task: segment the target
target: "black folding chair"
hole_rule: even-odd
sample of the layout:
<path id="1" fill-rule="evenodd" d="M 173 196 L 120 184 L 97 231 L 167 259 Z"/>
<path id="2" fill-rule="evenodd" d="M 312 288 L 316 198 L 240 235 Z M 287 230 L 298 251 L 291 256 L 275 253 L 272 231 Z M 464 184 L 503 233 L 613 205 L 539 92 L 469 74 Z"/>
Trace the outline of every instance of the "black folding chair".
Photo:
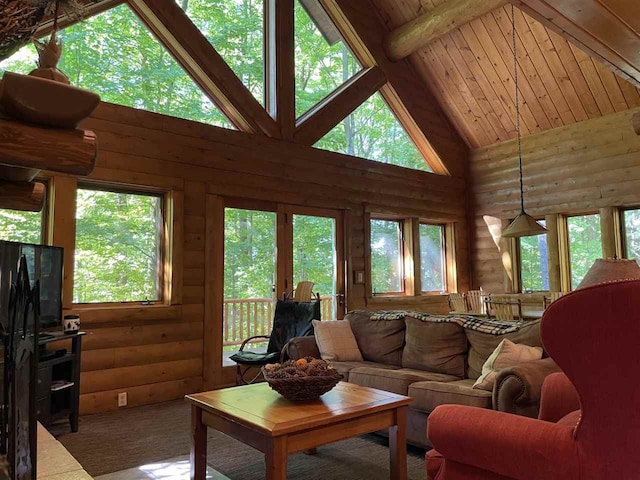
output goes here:
<path id="1" fill-rule="evenodd" d="M 273 328 L 270 336 L 253 336 L 243 341 L 238 352 L 230 357 L 236 364 L 236 385 L 251 384 L 262 376 L 261 370 L 252 380 L 246 380 L 245 375 L 251 369 L 284 360 L 284 348 L 291 339 L 295 337 L 313 335 L 313 329 L 312 320 L 321 320 L 320 298 L 316 295 L 316 300 L 309 302 L 301 302 L 278 300 L 276 304 Z M 267 352 L 260 352 L 244 351 L 245 346 L 250 342 L 260 338 L 269 340 Z"/>

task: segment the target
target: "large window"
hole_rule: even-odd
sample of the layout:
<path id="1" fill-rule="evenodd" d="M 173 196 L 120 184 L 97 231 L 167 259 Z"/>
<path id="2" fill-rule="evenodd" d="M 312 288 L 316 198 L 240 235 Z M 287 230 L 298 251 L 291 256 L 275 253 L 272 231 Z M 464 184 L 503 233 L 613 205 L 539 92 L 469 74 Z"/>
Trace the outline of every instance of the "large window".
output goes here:
<path id="1" fill-rule="evenodd" d="M 162 299 L 163 205 L 163 195 L 111 191 L 89 188 L 77 188 L 74 288 L 73 303 L 97 303 L 157 301 Z"/>
<path id="2" fill-rule="evenodd" d="M 568 218 L 567 222 L 569 245 L 569 255 L 571 275 L 571 287 L 575 290 L 597 258 L 602 258 L 601 222 L 599 214 L 591 214 L 589 215 L 573 216 Z"/>
<path id="3" fill-rule="evenodd" d="M 624 242 L 625 258 L 634 259 L 640 261 L 640 209 L 636 209 L 632 210 L 627 210 L 623 212 L 624 238 Z"/>
<path id="4" fill-rule="evenodd" d="M 34 212 L 5 209 L 0 209 L 0 240 L 37 244 L 41 243 L 42 237 L 42 212 Z"/>
<path id="5" fill-rule="evenodd" d="M 540 235 L 519 238 L 520 275 L 521 289 L 523 292 L 546 291 L 550 291 L 549 280 L 547 234 Z M 545 220 L 538 222 L 542 225 L 546 227 Z"/>
<path id="6" fill-rule="evenodd" d="M 440 225 L 420 224 L 419 227 L 420 243 L 421 273 L 421 287 L 423 292 L 437 293 L 441 293 L 447 290 L 445 273 L 446 269 L 445 244 L 444 226 Z"/>
<path id="7" fill-rule="evenodd" d="M 402 221 L 393 220 L 371 219 L 371 285 L 373 294 L 404 293 L 404 271 L 403 267 L 404 261 L 402 235 Z"/>

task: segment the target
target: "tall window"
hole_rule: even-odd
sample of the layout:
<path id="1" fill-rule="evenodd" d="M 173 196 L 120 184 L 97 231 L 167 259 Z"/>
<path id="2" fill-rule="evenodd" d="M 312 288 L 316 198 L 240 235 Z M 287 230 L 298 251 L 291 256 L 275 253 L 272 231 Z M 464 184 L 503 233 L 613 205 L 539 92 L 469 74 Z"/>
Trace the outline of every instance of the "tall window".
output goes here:
<path id="1" fill-rule="evenodd" d="M 443 292 L 447 291 L 445 274 L 446 270 L 445 243 L 444 226 L 440 225 L 420 224 L 419 227 L 420 243 L 421 273 L 421 287 L 423 292 Z"/>
<path id="2" fill-rule="evenodd" d="M 519 238 L 520 278 L 522 292 L 545 291 L 549 291 L 548 249 L 547 238 L 546 234 Z M 542 225 L 546 227 L 545 220 L 538 222 Z"/>
<path id="3" fill-rule="evenodd" d="M 161 195 L 102 190 L 91 188 L 78 188 L 76 214 L 76 237 L 74 283 L 74 303 L 95 303 L 157 301 L 162 299 L 163 200 Z"/>
<path id="4" fill-rule="evenodd" d="M 569 241 L 569 254 L 571 273 L 571 286 L 575 289 L 580 283 L 595 260 L 602 257 L 601 227 L 599 214 L 592 214 L 588 215 L 575 216 L 567 218 L 567 222 Z"/>
<path id="5" fill-rule="evenodd" d="M 403 249 L 402 234 L 402 221 L 391 220 L 371 219 L 371 281 L 373 294 L 404 293 Z"/>
<path id="6" fill-rule="evenodd" d="M 0 209 L 0 240 L 39 244 L 42 240 L 42 213 L 38 212 L 22 211 L 6 209 Z"/>
<path id="7" fill-rule="evenodd" d="M 624 230 L 624 242 L 625 258 L 634 259 L 640 261 L 640 209 L 636 209 L 632 210 L 627 210 L 623 212 Z"/>

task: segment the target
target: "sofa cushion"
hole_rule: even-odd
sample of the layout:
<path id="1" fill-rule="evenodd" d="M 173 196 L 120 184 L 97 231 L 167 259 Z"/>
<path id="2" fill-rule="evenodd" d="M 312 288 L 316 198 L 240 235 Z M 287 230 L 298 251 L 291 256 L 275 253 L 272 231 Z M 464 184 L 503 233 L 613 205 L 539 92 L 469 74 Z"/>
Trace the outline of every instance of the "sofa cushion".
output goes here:
<path id="1" fill-rule="evenodd" d="M 542 347 L 532 347 L 525 345 L 516 344 L 505 338 L 501 342 L 482 367 L 482 375 L 478 378 L 473 387 L 475 389 L 480 389 L 489 391 L 493 391 L 494 386 L 498 372 L 503 369 L 527 362 L 541 359 L 543 352 Z"/>
<path id="2" fill-rule="evenodd" d="M 404 318 L 397 320 L 371 320 L 370 316 L 371 312 L 357 311 L 347 313 L 345 317 L 350 323 L 361 353 L 365 360 L 379 363 L 402 366 L 402 353 L 404 345 L 405 329 L 405 323 Z"/>
<path id="3" fill-rule="evenodd" d="M 475 380 L 480 377 L 483 366 L 489 357 L 495 350 L 502 340 L 506 338 L 517 344 L 521 344 L 536 347 L 543 347 L 540 331 L 540 319 L 526 323 L 522 328 L 515 332 L 503 335 L 493 335 L 467 329 L 465 329 L 465 333 L 469 341 L 470 345 L 468 356 L 468 370 L 467 377 Z"/>
<path id="4" fill-rule="evenodd" d="M 349 323 L 344 321 L 328 321 L 323 322 L 316 320 L 312 320 L 317 344 L 322 360 L 333 361 L 362 361 L 363 359 Z"/>
<path id="5" fill-rule="evenodd" d="M 343 381 L 349 381 L 349 375 L 350 371 L 356 368 L 363 367 L 368 367 L 381 369 L 394 370 L 400 369 L 401 367 L 392 365 L 388 365 L 374 362 L 364 361 L 331 361 L 330 363 L 337 371 L 343 375 Z"/>
<path id="6" fill-rule="evenodd" d="M 406 331 L 405 335 L 406 343 L 403 353 L 402 362 L 402 367 L 454 375 L 462 379 L 465 373 L 465 355 L 469 346 L 463 328 L 455 323 L 424 321 L 407 315 L 406 320 Z"/>
<path id="7" fill-rule="evenodd" d="M 360 367 L 352 369 L 349 373 L 349 382 L 364 386 L 383 390 L 402 395 L 408 395 L 408 390 L 410 385 L 416 382 L 427 381 L 434 381 L 445 382 L 459 380 L 455 376 L 412 369 L 407 369 L 403 368 L 395 370 L 375 368 L 373 367 Z"/>
<path id="8" fill-rule="evenodd" d="M 426 412 L 431 412 L 438 406 L 444 404 L 453 404 L 471 406 L 492 409 L 492 392 L 481 390 L 473 389 L 474 380 L 469 379 L 450 382 L 428 381 L 414 383 L 409 387 L 408 394 L 413 400 L 411 407 Z"/>

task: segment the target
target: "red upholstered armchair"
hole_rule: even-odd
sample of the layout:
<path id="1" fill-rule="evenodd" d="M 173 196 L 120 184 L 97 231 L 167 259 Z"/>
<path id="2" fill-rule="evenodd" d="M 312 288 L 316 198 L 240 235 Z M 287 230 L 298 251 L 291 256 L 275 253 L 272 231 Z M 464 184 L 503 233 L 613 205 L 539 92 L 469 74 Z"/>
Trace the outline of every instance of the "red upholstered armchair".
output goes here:
<path id="1" fill-rule="evenodd" d="M 640 281 L 627 281 L 579 290 L 553 303 L 543 317 L 541 329 L 545 348 L 566 374 L 553 374 L 546 378 L 543 388 L 539 420 L 478 408 L 449 405 L 439 407 L 429 416 L 428 436 L 435 449 L 427 453 L 427 469 L 430 480 L 627 480 L 640 479 L 640 307 Z"/>

